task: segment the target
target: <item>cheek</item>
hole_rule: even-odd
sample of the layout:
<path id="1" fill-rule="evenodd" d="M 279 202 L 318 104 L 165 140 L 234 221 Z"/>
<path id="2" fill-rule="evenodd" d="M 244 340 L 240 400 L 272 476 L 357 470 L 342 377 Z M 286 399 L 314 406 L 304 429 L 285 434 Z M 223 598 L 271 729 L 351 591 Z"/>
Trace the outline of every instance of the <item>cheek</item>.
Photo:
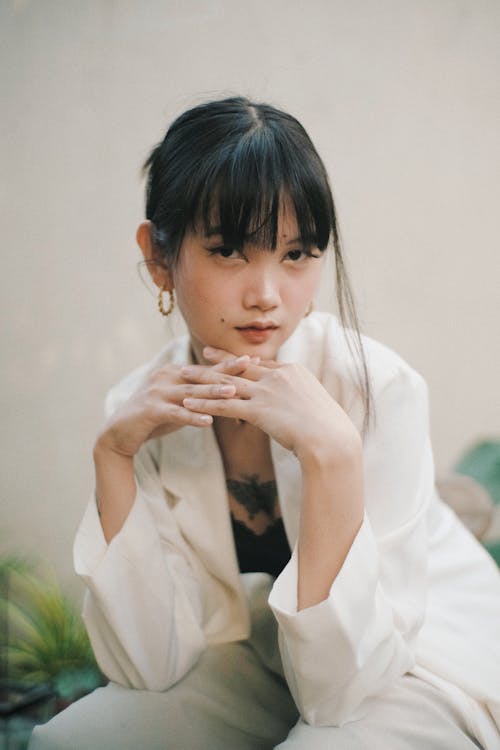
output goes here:
<path id="1" fill-rule="evenodd" d="M 187 323 L 198 326 L 211 321 L 215 318 L 220 319 L 224 313 L 224 298 L 222 292 L 205 273 L 200 275 L 182 276 L 178 277 L 176 289 L 179 307 Z"/>
<path id="2" fill-rule="evenodd" d="M 325 269 L 323 263 L 318 262 L 318 265 L 313 268 L 304 281 L 304 290 L 307 301 L 311 300 L 318 288 L 320 282 L 321 276 Z"/>
<path id="3" fill-rule="evenodd" d="M 215 314 L 224 307 L 222 294 L 218 291 L 216 286 L 210 283 L 210 280 L 205 278 L 197 285 L 190 287 L 189 292 L 189 296 L 192 300 L 195 297 L 197 308 L 205 311 L 208 318 Z"/>
<path id="4" fill-rule="evenodd" d="M 179 265 L 173 280 L 177 299 L 183 313 L 187 313 L 192 308 L 196 308 L 202 301 L 204 290 L 204 286 L 201 275 L 196 272 L 196 266 L 193 267 L 189 260 L 184 259 Z"/>
<path id="5" fill-rule="evenodd" d="M 300 278 L 292 279 L 287 286 L 286 293 L 288 304 L 292 309 L 299 311 L 308 305 L 313 297 L 319 283 L 321 272 L 321 268 L 315 269 L 309 273 L 301 274 Z"/>

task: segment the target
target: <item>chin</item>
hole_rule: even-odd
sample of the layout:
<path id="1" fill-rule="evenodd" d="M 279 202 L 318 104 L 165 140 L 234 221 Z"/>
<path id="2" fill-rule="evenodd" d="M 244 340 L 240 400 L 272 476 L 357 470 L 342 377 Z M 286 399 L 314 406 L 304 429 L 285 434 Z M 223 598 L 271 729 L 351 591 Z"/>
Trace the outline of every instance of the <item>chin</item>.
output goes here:
<path id="1" fill-rule="evenodd" d="M 241 340 L 239 336 L 235 337 L 231 336 L 214 336 L 200 337 L 194 336 L 194 339 L 199 343 L 200 351 L 206 346 L 210 346 L 214 348 L 222 350 L 236 357 L 246 355 L 253 356 L 257 356 L 264 360 L 271 360 L 276 359 L 279 350 L 283 343 L 281 336 L 278 341 L 272 340 L 260 343 L 254 343 Z"/>
<path id="2" fill-rule="evenodd" d="M 252 356 L 257 356 L 264 360 L 272 360 L 276 359 L 280 347 L 266 343 L 264 344 L 248 345 L 241 347 L 241 352 L 238 352 L 238 356 L 245 354 Z"/>
<path id="3" fill-rule="evenodd" d="M 257 344 L 226 342 L 213 343 L 207 344 L 215 348 L 223 350 L 236 357 L 247 355 L 253 357 L 257 356 L 264 360 L 271 359 L 275 359 L 278 350 L 275 346 L 271 346 L 268 344 Z"/>

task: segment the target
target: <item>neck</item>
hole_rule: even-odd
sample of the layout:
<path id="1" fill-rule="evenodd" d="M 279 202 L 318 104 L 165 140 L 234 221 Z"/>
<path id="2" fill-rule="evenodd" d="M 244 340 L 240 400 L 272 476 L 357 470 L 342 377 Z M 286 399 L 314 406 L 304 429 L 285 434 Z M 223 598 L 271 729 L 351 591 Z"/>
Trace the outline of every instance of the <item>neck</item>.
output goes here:
<path id="1" fill-rule="evenodd" d="M 195 364 L 210 365 L 210 363 L 204 358 L 202 353 L 203 349 L 203 344 L 196 339 L 191 335 L 190 342 L 190 346 L 192 359 Z"/>

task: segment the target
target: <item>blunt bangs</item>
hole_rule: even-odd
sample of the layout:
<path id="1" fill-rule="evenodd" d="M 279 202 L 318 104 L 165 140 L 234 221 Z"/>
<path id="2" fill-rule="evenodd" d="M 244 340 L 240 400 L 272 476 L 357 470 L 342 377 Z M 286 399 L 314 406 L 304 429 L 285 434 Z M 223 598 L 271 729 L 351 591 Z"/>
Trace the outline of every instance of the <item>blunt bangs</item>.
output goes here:
<path id="1" fill-rule="evenodd" d="M 285 149 L 272 131 L 258 127 L 242 138 L 230 149 L 221 150 L 205 169 L 200 169 L 196 177 L 198 184 L 191 203 L 186 208 L 187 220 L 193 229 L 202 229 L 207 237 L 217 228 L 225 243 L 241 248 L 248 241 L 265 249 L 274 250 L 277 244 L 278 222 L 281 211 L 293 208 L 301 241 L 307 246 L 326 250 L 332 229 L 332 206 L 328 184 L 321 173 L 311 168 L 296 149 Z"/>
<path id="2" fill-rule="evenodd" d="M 336 221 L 333 200 L 325 168 L 307 133 L 296 119 L 267 105 L 252 105 L 241 100 L 230 100 L 219 104 L 202 105 L 178 118 L 167 132 L 164 141 L 154 148 L 143 168 L 147 176 L 146 197 L 146 217 L 153 222 L 155 244 L 167 262 L 175 265 L 186 230 L 203 231 L 208 237 L 217 227 L 225 242 L 239 248 L 249 241 L 269 251 L 276 248 L 280 212 L 293 207 L 301 241 L 307 246 L 326 250 L 331 236 L 336 242 Z"/>

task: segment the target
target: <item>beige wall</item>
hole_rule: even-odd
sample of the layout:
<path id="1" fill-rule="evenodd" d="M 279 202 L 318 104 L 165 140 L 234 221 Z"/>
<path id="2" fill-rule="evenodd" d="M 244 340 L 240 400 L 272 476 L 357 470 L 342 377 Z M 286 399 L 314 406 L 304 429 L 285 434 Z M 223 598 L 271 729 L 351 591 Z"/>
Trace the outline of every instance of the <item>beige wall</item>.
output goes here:
<path id="1" fill-rule="evenodd" d="M 153 354 L 169 333 L 155 309 L 155 299 L 137 276 L 134 230 L 143 213 L 139 165 L 170 119 L 185 108 L 212 95 L 239 92 L 283 106 L 298 116 L 312 135 L 329 168 L 340 213 L 344 239 L 365 331 L 397 349 L 429 381 L 436 462 L 445 471 L 469 442 L 499 432 L 498 180 L 500 111 L 498 50 L 500 6 L 496 0 L 312 0 L 246 0 L 120 0 L 0 0 L 2 112 L 2 334 L 3 365 L 1 547 L 36 553 L 52 562 L 66 585 L 72 584 L 71 541 L 92 484 L 91 445 L 100 421 L 103 393 L 118 377 Z"/>

